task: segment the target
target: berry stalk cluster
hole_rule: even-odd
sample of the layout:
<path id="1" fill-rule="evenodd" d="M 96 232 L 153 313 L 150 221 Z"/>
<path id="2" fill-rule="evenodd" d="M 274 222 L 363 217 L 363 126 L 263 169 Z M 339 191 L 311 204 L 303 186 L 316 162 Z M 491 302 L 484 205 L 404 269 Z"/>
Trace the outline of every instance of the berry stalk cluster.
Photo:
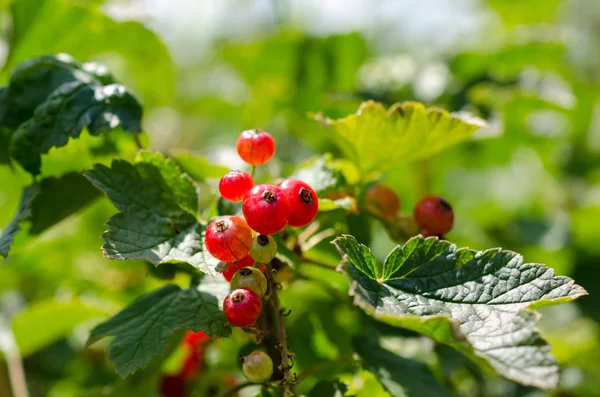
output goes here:
<path id="1" fill-rule="evenodd" d="M 229 201 L 242 203 L 242 216 L 219 216 L 210 223 L 205 232 L 205 247 L 212 256 L 228 264 L 223 276 L 231 283 L 231 291 L 224 300 L 223 307 L 226 319 L 233 326 L 243 328 L 257 334 L 271 333 L 277 337 L 276 350 L 281 353 L 281 364 L 278 368 L 284 376 L 277 383 L 284 388 L 283 396 L 291 396 L 290 387 L 294 380 L 290 372 L 293 355 L 288 349 L 283 318 L 283 310 L 280 306 L 277 288 L 270 263 L 277 254 L 277 244 L 272 236 L 287 227 L 303 227 L 312 222 L 318 212 L 318 198 L 314 190 L 305 182 L 295 179 L 287 179 L 277 185 L 267 184 L 255 185 L 253 175 L 235 169 L 221 178 L 219 185 L 219 190 L 223 198 Z M 241 132 L 236 145 L 239 156 L 253 168 L 268 162 L 275 153 L 276 145 L 270 134 L 256 129 Z M 272 357 L 261 351 L 256 351 L 242 358 L 242 372 L 249 381 L 255 383 L 264 383 L 272 380 L 274 367 Z M 269 324 L 269 329 L 259 330 L 255 323 L 266 305 L 276 314 L 274 324 Z"/>

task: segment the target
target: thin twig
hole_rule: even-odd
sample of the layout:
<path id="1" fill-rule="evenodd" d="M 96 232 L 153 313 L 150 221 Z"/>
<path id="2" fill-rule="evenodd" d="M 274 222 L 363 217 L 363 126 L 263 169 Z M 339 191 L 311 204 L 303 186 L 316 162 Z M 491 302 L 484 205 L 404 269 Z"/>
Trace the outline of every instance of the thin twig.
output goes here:
<path id="1" fill-rule="evenodd" d="M 281 370 L 283 373 L 283 378 L 280 385 L 283 386 L 283 397 L 289 397 L 293 395 L 290 390 L 290 386 L 292 383 L 292 377 L 290 370 L 293 365 L 290 365 L 290 360 L 293 356 L 293 354 L 289 352 L 287 343 L 286 332 L 284 322 L 284 317 L 281 308 L 276 285 L 273 279 L 272 267 L 269 263 L 265 272 L 268 283 L 269 289 L 271 296 L 271 303 L 276 319 L 276 327 L 278 343 L 278 348 L 281 353 Z"/>
<path id="2" fill-rule="evenodd" d="M 28 397 L 28 393 L 25 375 L 21 356 L 18 348 L 15 342 L 13 333 L 10 328 L 6 325 L 6 321 L 0 315 L 0 350 L 4 352 L 7 364 L 9 377 L 12 390 L 13 397 Z"/>
<path id="3" fill-rule="evenodd" d="M 255 386 L 258 384 L 250 382 L 246 382 L 237 385 L 222 395 L 222 397 L 229 397 L 233 396 L 239 391 L 247 387 L 251 386 Z"/>

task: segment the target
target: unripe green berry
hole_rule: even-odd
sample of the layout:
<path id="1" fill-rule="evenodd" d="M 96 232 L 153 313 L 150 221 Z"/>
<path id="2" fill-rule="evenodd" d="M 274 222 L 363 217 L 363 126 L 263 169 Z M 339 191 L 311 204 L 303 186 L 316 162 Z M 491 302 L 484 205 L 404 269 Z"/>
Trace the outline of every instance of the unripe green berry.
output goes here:
<path id="1" fill-rule="evenodd" d="M 250 252 L 251 257 L 257 262 L 262 263 L 268 263 L 274 258 L 277 253 L 278 249 L 277 244 L 272 236 L 260 234 L 259 233 L 252 241 Z"/>
<path id="2" fill-rule="evenodd" d="M 251 290 L 255 292 L 260 296 L 264 296 L 267 290 L 267 281 L 265 277 L 262 272 L 258 269 L 253 267 L 244 267 L 236 272 L 233 277 L 231 281 L 231 289 L 233 290 L 241 288 Z"/>
<path id="3" fill-rule="evenodd" d="M 261 351 L 255 351 L 245 357 L 243 362 L 242 371 L 247 380 L 253 383 L 262 383 L 269 380 L 273 372 L 273 363 L 270 357 L 265 353 Z"/>

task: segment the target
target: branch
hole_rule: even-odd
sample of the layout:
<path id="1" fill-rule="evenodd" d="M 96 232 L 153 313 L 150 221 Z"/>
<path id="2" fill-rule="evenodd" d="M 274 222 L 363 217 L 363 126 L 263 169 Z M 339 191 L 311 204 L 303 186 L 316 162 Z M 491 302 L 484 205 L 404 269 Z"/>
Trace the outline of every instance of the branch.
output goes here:
<path id="1" fill-rule="evenodd" d="M 276 283 L 274 282 L 272 268 L 270 264 L 268 264 L 265 273 L 268 283 L 270 294 L 271 305 L 275 316 L 277 340 L 277 348 L 281 354 L 281 370 L 283 374 L 283 378 L 280 382 L 280 385 L 284 388 L 283 393 L 283 397 L 290 397 L 293 395 L 290 390 L 290 386 L 294 381 L 289 369 L 294 365 L 289 363 L 293 356 L 293 353 L 289 352 L 287 343 L 286 332 L 284 322 L 284 317 L 278 295 Z"/>

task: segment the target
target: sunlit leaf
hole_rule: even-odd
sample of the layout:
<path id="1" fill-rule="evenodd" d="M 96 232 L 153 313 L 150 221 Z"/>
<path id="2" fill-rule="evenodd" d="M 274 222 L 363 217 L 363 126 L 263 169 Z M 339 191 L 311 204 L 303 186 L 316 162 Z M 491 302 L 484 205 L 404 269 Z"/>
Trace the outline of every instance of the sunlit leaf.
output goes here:
<path id="1" fill-rule="evenodd" d="M 351 291 L 355 304 L 380 321 L 421 332 L 442 343 L 449 344 L 483 363 L 487 363 L 499 373 L 518 382 L 543 388 L 554 388 L 558 382 L 558 369 L 556 361 L 550 352 L 550 346 L 544 341 L 535 328 L 537 314 L 528 308 L 571 301 L 587 293 L 569 277 L 555 276 L 553 270 L 543 265 L 523 263 L 522 257 L 514 252 L 495 249 L 480 252 L 465 248 L 458 248 L 449 242 L 431 238 L 416 237 L 391 252 L 383 264 L 379 263 L 368 248 L 351 236 L 342 236 L 335 240 L 336 245 L 347 261 L 344 270 L 351 281 Z"/>
<path id="2" fill-rule="evenodd" d="M 431 156 L 444 149 L 468 138 L 479 128 L 485 124 L 482 120 L 462 114 L 453 114 L 438 108 L 427 108 L 422 104 L 411 102 L 397 104 L 386 110 L 383 105 L 370 101 L 362 104 L 357 113 L 338 120 L 333 120 L 319 114 L 312 117 L 324 125 L 324 130 L 343 153 L 345 157 L 358 166 L 363 173 L 384 172 L 400 165 Z"/>

